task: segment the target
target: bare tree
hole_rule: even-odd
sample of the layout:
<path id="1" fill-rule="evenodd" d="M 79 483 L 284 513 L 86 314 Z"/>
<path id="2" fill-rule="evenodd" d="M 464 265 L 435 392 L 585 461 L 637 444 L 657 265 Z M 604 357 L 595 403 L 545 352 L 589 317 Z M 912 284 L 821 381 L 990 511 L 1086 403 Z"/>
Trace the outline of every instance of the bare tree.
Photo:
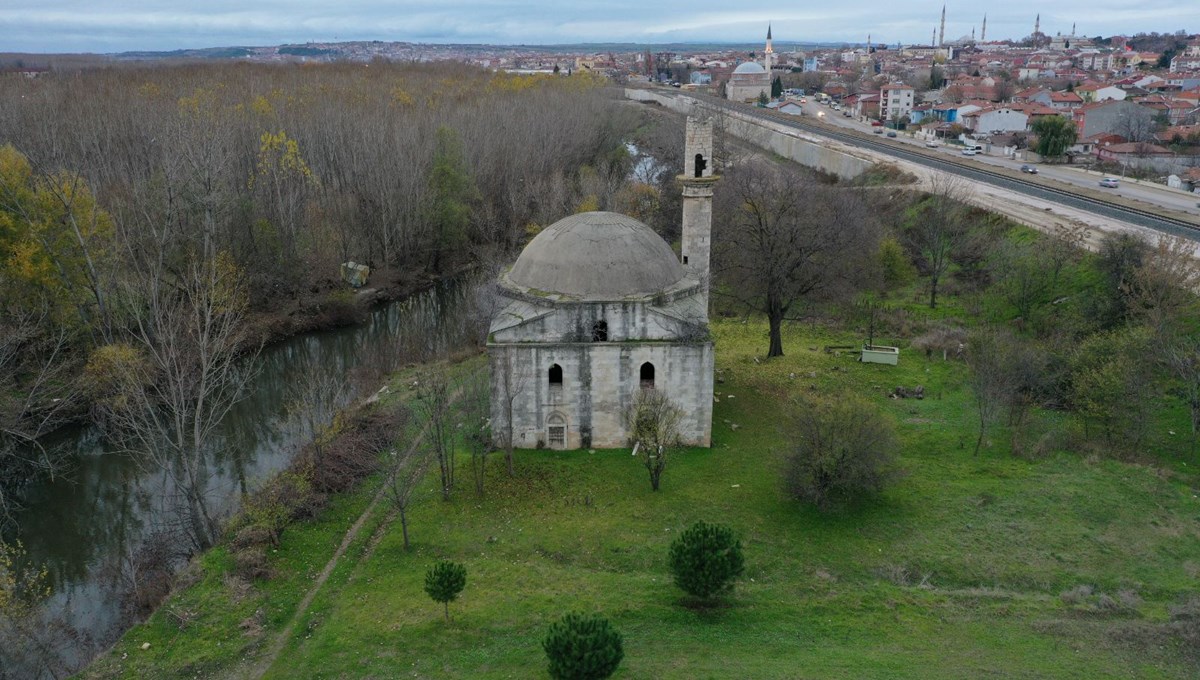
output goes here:
<path id="1" fill-rule="evenodd" d="M 1123 110 L 1113 129 L 1114 133 L 1124 138 L 1129 142 L 1139 144 L 1153 142 L 1156 126 L 1153 115 L 1135 106 L 1130 106 Z"/>
<path id="2" fill-rule="evenodd" d="M 1050 230 L 1047 253 L 1052 267 L 1052 289 L 1057 292 L 1062 273 L 1068 264 L 1078 262 L 1082 257 L 1085 251 L 1085 247 L 1091 237 L 1092 233 L 1090 226 L 1082 223 L 1056 223 Z"/>
<path id="3" fill-rule="evenodd" d="M 928 194 L 919 204 L 919 212 L 907 227 L 905 236 L 911 248 L 918 257 L 918 265 L 924 274 L 930 278 L 930 308 L 936 308 L 939 285 L 953 263 L 956 251 L 965 245 L 969 237 L 966 221 L 966 202 L 969 190 L 961 180 L 944 173 L 938 173 L 931 177 Z"/>
<path id="4" fill-rule="evenodd" d="M 630 445 L 640 457 L 649 474 L 652 491 L 659 491 L 661 477 L 670 459 L 681 446 L 679 425 L 684 413 L 659 389 L 639 389 L 623 415 L 630 437 Z"/>
<path id="5" fill-rule="evenodd" d="M 0 312 L 0 472 L 0 527 L 13 521 L 18 507 L 21 486 L 36 475 L 55 475 L 62 467 L 65 452 L 59 447 L 44 445 L 39 439 L 63 424 L 71 410 L 78 402 L 79 393 L 72 363 L 65 358 L 69 351 L 70 337 L 65 328 L 51 324 L 45 317 L 50 312 L 44 308 L 40 314 L 21 309 Z"/>
<path id="6" fill-rule="evenodd" d="M 432 459 L 431 450 L 417 441 L 403 449 L 399 448 L 394 449 L 389 453 L 391 460 L 387 463 L 385 479 L 385 488 L 388 497 L 400 518 L 405 551 L 410 548 L 408 512 L 419 484 L 426 474 Z"/>
<path id="7" fill-rule="evenodd" d="M 996 288 L 1015 309 L 1020 318 L 1030 322 L 1037 310 L 1047 302 L 1053 288 L 1056 273 L 1051 251 L 1042 242 L 1022 243 L 1007 241 L 1001 244 L 994 263 Z"/>
<path id="8" fill-rule="evenodd" d="M 498 389 L 495 396 L 501 400 L 503 409 L 504 419 L 502 423 L 493 424 L 493 433 L 498 435 L 498 440 L 505 450 L 506 465 L 509 476 L 514 476 L 515 419 L 514 409 L 516 400 L 525 390 L 529 377 L 529 373 L 514 365 L 515 355 L 505 352 L 494 357 L 493 370 L 498 370 L 498 375 L 493 378 L 496 382 Z"/>
<path id="9" fill-rule="evenodd" d="M 492 450 L 492 436 L 489 409 L 489 393 L 490 383 L 486 373 L 480 372 L 469 376 L 464 383 L 460 403 L 462 440 L 470 455 L 471 470 L 477 496 L 482 497 L 484 493 L 488 455 Z"/>
<path id="10" fill-rule="evenodd" d="M 876 251 L 880 231 L 866 209 L 861 190 L 836 188 L 811 181 L 790 166 L 747 163 L 728 173 L 723 187 L 719 187 L 714 252 L 716 276 L 726 285 L 714 289 L 717 294 L 727 294 L 767 316 L 770 329 L 769 357 L 783 356 L 781 326 L 796 302 L 843 297 L 865 284 L 872 271 L 867 263 Z"/>
<path id="11" fill-rule="evenodd" d="M 452 406 L 453 398 L 450 381 L 444 369 L 435 367 L 423 371 L 418 378 L 416 409 L 424 418 L 428 433 L 430 451 L 438 464 L 443 500 L 450 500 L 454 485 L 456 468 Z"/>
<path id="12" fill-rule="evenodd" d="M 217 521 L 210 507 L 207 490 L 207 461 L 223 444 L 217 428 L 227 413 L 246 396 L 246 387 L 256 368 L 256 348 L 247 346 L 245 319 L 247 299 L 242 272 L 226 255 L 210 257 L 197 256 L 177 268 L 152 268 L 140 274 L 143 305 L 135 311 L 131 338 L 141 353 L 141 360 L 126 362 L 122 367 L 123 405 L 109 411 L 129 449 L 170 474 L 184 499 L 187 531 L 194 547 L 202 551 L 213 544 Z"/>
<path id="13" fill-rule="evenodd" d="M 1131 316 L 1144 321 L 1151 327 L 1160 340 L 1174 335 L 1173 329 L 1187 320 L 1186 310 L 1196 304 L 1196 292 L 1200 287 L 1200 267 L 1195 258 L 1195 241 L 1177 236 L 1161 235 L 1145 255 L 1140 265 L 1135 268 L 1127 284 Z"/>
<path id="14" fill-rule="evenodd" d="M 292 416 L 297 418 L 307 437 L 311 437 L 313 457 L 320 466 L 324 448 L 330 439 L 335 418 L 339 410 L 349 402 L 353 394 L 351 382 L 346 374 L 323 365 L 316 357 L 306 353 L 300 357 L 293 370 L 301 377 L 289 385 L 287 403 L 287 409 Z"/>

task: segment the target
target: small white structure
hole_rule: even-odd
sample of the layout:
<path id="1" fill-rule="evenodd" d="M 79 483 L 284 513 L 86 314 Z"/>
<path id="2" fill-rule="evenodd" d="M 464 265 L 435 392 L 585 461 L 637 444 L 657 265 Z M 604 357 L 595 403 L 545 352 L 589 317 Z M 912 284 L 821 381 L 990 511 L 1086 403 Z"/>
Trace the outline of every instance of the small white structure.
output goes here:
<path id="1" fill-rule="evenodd" d="M 488 346 L 491 375 L 491 420 L 497 445 L 504 445 L 510 435 L 515 448 L 617 448 L 629 445 L 624 415 L 639 389 L 662 390 L 685 413 L 678 427 L 685 444 L 709 446 L 713 398 L 713 346 L 708 333 L 708 284 L 713 186 L 718 179 L 712 168 L 712 122 L 688 119 L 685 149 L 681 259 L 677 259 L 669 245 L 648 226 L 628 216 L 607 212 L 586 212 L 565 217 L 539 233 L 499 281 L 505 305 L 492 318 Z"/>
<path id="2" fill-rule="evenodd" d="M 872 345 L 864 345 L 861 354 L 860 361 L 864 363 L 876 363 L 892 365 L 898 365 L 899 347 Z"/>

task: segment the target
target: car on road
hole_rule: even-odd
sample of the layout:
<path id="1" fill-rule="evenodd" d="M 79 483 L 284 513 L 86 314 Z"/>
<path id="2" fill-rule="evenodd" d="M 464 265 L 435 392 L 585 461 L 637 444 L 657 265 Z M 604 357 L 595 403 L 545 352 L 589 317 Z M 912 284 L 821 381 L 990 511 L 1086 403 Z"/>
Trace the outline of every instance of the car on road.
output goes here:
<path id="1" fill-rule="evenodd" d="M 1119 188 L 1119 179 L 1112 177 L 1106 177 L 1098 181 L 1099 186 L 1105 188 Z"/>
<path id="2" fill-rule="evenodd" d="M 968 156 L 973 156 L 978 155 L 978 151 L 974 148 L 966 148 L 961 151 L 961 155 Z"/>
<path id="3" fill-rule="evenodd" d="M 848 109 L 842 111 L 844 117 L 852 117 L 852 112 Z"/>
<path id="4" fill-rule="evenodd" d="M 890 138 L 894 138 L 898 136 L 897 135 L 895 131 L 891 131 L 887 132 L 886 136 Z"/>
<path id="5" fill-rule="evenodd" d="M 884 130 L 880 127 L 876 127 L 874 128 L 873 129 L 873 133 L 876 134 L 882 134 Z"/>
<path id="6" fill-rule="evenodd" d="M 1020 170 L 1022 173 L 1033 174 L 1038 174 L 1038 170 L 1035 166 L 1027 164 L 1020 165 Z"/>
<path id="7" fill-rule="evenodd" d="M 936 140 L 930 140 L 925 142 L 925 146 L 931 148 L 936 148 L 940 145 L 939 144 Z"/>

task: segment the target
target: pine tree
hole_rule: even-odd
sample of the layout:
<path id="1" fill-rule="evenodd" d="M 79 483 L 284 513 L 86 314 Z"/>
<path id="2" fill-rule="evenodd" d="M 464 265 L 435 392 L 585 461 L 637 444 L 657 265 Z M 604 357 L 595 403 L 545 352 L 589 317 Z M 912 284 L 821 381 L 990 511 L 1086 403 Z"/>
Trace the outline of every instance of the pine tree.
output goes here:
<path id="1" fill-rule="evenodd" d="M 606 619 L 600 616 L 570 613 L 551 625 L 542 643 L 548 658 L 550 676 L 556 680 L 602 680 L 611 676 L 616 670 L 623 658 L 623 639 L 620 633 L 613 628 Z"/>
<path id="2" fill-rule="evenodd" d="M 434 270 L 440 272 L 442 255 L 457 253 L 467 243 L 472 211 L 472 205 L 478 197 L 478 191 L 468 169 L 459 136 L 454 129 L 444 126 L 437 129 L 435 153 L 429 179 L 429 186 L 431 197 L 427 212 L 427 219 L 433 232 Z"/>
<path id="3" fill-rule="evenodd" d="M 776 76 L 772 81 L 771 88 L 771 98 L 776 99 L 782 96 L 783 92 L 783 87 L 780 77 Z"/>
<path id="4" fill-rule="evenodd" d="M 700 521 L 685 530 L 670 548 L 669 561 L 676 585 L 695 597 L 706 599 L 732 589 L 734 580 L 744 572 L 744 561 L 741 544 L 729 527 Z"/>
<path id="5" fill-rule="evenodd" d="M 455 600 L 466 585 L 466 570 L 464 565 L 448 561 L 439 561 L 426 573 L 424 590 L 433 600 L 444 604 L 446 621 L 449 621 L 448 606 L 449 602 Z"/>

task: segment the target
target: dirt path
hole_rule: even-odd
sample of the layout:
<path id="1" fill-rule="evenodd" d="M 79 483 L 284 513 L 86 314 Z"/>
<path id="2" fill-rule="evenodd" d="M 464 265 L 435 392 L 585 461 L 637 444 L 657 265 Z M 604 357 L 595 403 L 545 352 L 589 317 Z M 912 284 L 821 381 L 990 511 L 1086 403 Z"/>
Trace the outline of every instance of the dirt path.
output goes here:
<path id="1" fill-rule="evenodd" d="M 348 549 L 358 536 L 365 524 L 385 497 L 387 488 L 386 484 L 381 486 L 368 505 L 347 531 L 342 541 L 299 604 L 287 624 L 271 641 L 262 655 L 253 661 L 250 667 L 236 670 L 230 677 L 260 679 L 268 672 L 280 655 L 297 626 L 307 612 L 313 601 L 329 578 Z M 427 422 L 414 438 L 409 447 L 408 454 L 412 454 L 423 442 L 430 426 Z M 377 543 L 390 520 L 385 520 L 379 528 L 376 535 L 371 537 L 372 543 Z M 450 395 L 451 404 L 456 403 L 461 393 L 461 389 Z"/>

